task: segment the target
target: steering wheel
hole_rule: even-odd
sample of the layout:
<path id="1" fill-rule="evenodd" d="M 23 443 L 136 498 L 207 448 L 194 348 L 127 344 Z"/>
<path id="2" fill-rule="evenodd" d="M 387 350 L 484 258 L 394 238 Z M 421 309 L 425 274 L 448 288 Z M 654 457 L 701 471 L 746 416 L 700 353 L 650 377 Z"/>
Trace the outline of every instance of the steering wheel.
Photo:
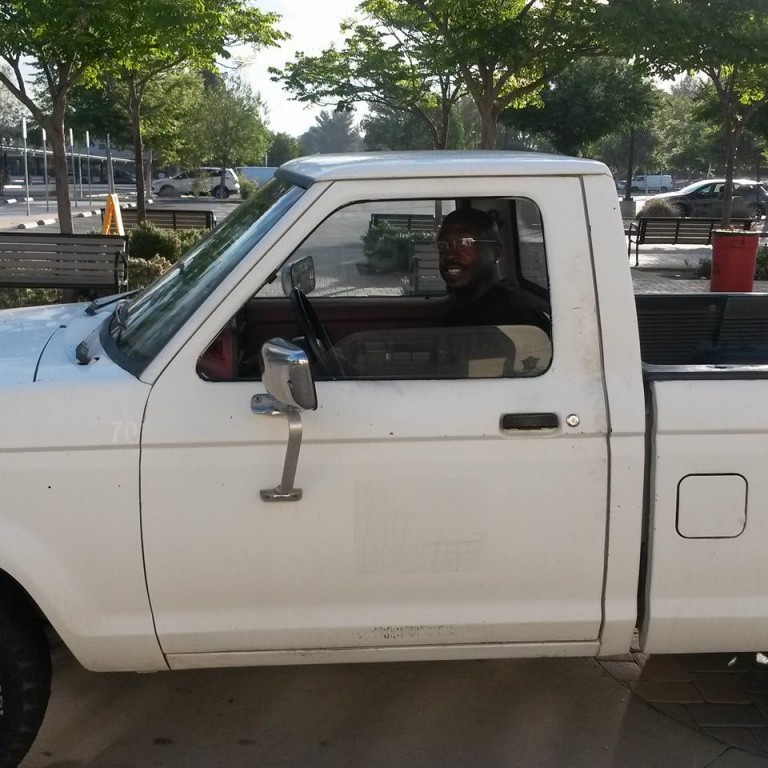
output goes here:
<path id="1" fill-rule="evenodd" d="M 294 315 L 309 346 L 310 351 L 316 362 L 320 363 L 327 374 L 332 377 L 344 377 L 344 371 L 331 341 L 325 329 L 305 293 L 299 287 L 294 287 L 290 292 L 289 296 Z"/>

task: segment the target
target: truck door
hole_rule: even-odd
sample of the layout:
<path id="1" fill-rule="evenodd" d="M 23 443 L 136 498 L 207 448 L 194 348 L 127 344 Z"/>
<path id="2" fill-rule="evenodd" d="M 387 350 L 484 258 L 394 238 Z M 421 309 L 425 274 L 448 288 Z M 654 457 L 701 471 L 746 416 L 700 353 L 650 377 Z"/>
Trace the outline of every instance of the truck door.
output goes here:
<path id="1" fill-rule="evenodd" d="M 312 208 L 312 223 L 299 222 L 265 253 L 253 253 L 254 267 L 239 288 L 222 296 L 219 309 L 205 319 L 154 383 L 142 430 L 142 516 L 148 585 L 159 639 L 173 667 L 235 662 L 312 661 L 337 651 L 343 659 L 540 655 L 546 642 L 564 654 L 594 651 L 601 623 L 607 500 L 607 425 L 589 245 L 577 178 L 478 179 L 360 181 L 333 185 Z M 514 363 L 495 353 L 471 355 L 460 373 L 432 369 L 433 350 L 422 339 L 439 330 L 447 299 L 432 287 L 414 294 L 414 271 L 429 268 L 430 226 L 417 236 L 407 217 L 434 217 L 467 198 L 499 217 L 509 279 L 551 308 L 552 336 L 516 335 Z M 259 493 L 280 481 L 288 434 L 285 418 L 251 413 L 252 396 L 266 391 L 252 367 L 226 381 L 206 380 L 198 361 L 234 317 L 242 359 L 272 335 L 293 336 L 300 332 L 278 283 L 286 264 L 311 255 L 316 285 L 307 296 L 335 343 L 356 361 L 341 377 L 317 376 L 318 410 L 302 413 L 303 438 L 296 481 L 304 494 L 299 502 L 264 502 Z M 385 236 L 396 246 L 370 249 L 370 240 Z M 389 217 L 385 231 L 370 233 L 382 213 Z"/>

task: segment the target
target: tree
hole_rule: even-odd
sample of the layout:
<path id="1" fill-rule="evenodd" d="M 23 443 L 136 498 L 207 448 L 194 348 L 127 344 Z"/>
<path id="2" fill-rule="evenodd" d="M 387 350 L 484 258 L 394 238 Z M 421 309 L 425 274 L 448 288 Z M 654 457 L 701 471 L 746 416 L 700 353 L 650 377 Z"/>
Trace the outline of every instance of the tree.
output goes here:
<path id="1" fill-rule="evenodd" d="M 369 151 L 394 150 L 423 150 L 433 148 L 434 144 L 428 130 L 421 120 L 411 113 L 396 109 L 375 105 L 361 121 L 361 128 L 364 134 L 364 141 L 365 149 Z"/>
<path id="2" fill-rule="evenodd" d="M 361 139 L 359 134 L 353 123 L 353 115 L 348 112 L 334 112 L 322 111 L 316 119 L 316 124 L 301 136 L 299 140 L 303 154 L 317 154 L 347 152 L 357 151 L 360 147 Z"/>
<path id="3" fill-rule="evenodd" d="M 420 15 L 419 27 L 434 26 L 440 41 L 440 49 L 449 67 L 455 67 L 478 110 L 481 121 L 480 148 L 489 149 L 495 146 L 498 119 L 504 110 L 523 106 L 535 98 L 545 85 L 577 57 L 598 52 L 603 49 L 598 40 L 599 21 L 604 4 L 595 0 L 426 0 L 390 0 L 394 2 L 406 3 Z"/>
<path id="4" fill-rule="evenodd" d="M 200 115 L 206 110 L 204 81 L 199 71 L 181 70 L 164 74 L 151 81 L 144 94 L 141 114 L 142 142 L 152 150 L 153 160 L 159 165 L 190 165 L 196 150 L 195 130 Z"/>
<path id="5" fill-rule="evenodd" d="M 273 135 L 271 143 L 268 150 L 268 165 L 274 166 L 278 166 L 301 155 L 301 148 L 298 139 L 284 132 L 280 132 Z"/>
<path id="6" fill-rule="evenodd" d="M 654 114 L 653 123 L 650 128 L 656 141 L 648 168 L 675 170 L 688 178 L 706 175 L 721 164 L 722 143 L 716 123 L 718 118 L 715 113 L 715 124 L 703 115 L 701 109 L 702 95 L 706 89 L 704 80 L 688 77 L 678 84 L 673 85 L 669 93 L 659 90 L 658 95 L 659 106 Z"/>
<path id="7" fill-rule="evenodd" d="M 142 105 L 150 84 L 159 77 L 177 71 L 182 67 L 215 69 L 217 59 L 230 57 L 227 47 L 245 43 L 257 46 L 272 45 L 286 36 L 274 27 L 279 17 L 273 13 L 264 13 L 251 6 L 247 0 L 133 0 L 128 4 L 117 5 L 126 9 L 121 48 L 102 67 L 108 91 L 129 117 L 137 170 L 143 166 Z M 138 217 L 141 222 L 145 215 L 143 174 L 137 174 Z"/>
<path id="8" fill-rule="evenodd" d="M 256 158 L 263 158 L 269 144 L 269 134 L 263 122 L 264 107 L 259 95 L 253 92 L 249 86 L 237 77 L 229 77 L 207 89 L 201 111 L 197 116 L 198 125 L 194 134 L 197 150 L 194 159 L 198 165 L 207 161 L 222 168 L 222 187 L 224 168 L 244 164 Z"/>
<path id="9" fill-rule="evenodd" d="M 730 223 L 734 170 L 737 149 L 745 128 L 761 106 L 768 102 L 768 50 L 764 44 L 768 31 L 768 15 L 765 11 L 765 0 L 708 0 L 707 4 L 693 0 L 636 0 L 630 5 L 610 8 L 615 34 L 620 35 L 627 50 L 633 50 L 639 61 L 660 77 L 668 77 L 687 72 L 702 72 L 711 82 L 716 92 L 723 132 L 725 175 L 721 227 L 728 227 Z M 646 33 L 653 28 L 654 34 Z"/>
<path id="10" fill-rule="evenodd" d="M 7 137 L 12 132 L 18 131 L 22 116 L 22 110 L 20 104 L 7 87 L 0 83 L 0 134 Z M 0 71 L 8 78 L 12 76 L 11 72 L 7 67 L 0 65 Z"/>
<path id="11" fill-rule="evenodd" d="M 581 155 L 588 146 L 613 133 L 628 130 L 650 118 L 657 103 L 655 87 L 637 70 L 624 61 L 609 57 L 577 59 L 547 85 L 541 95 L 540 105 L 508 110 L 502 115 L 502 121 L 519 129 L 546 136 L 557 151 L 571 155 Z"/>
<path id="12" fill-rule="evenodd" d="M 0 56 L 11 70 L 0 70 L 0 81 L 30 113 L 39 126 L 46 130 L 51 141 L 53 169 L 60 226 L 63 233 L 73 232 L 66 163 L 64 119 L 68 95 L 72 87 L 86 78 L 120 49 L 122 28 L 116 17 L 117 10 L 126 6 L 106 0 L 7 0 L 0 4 Z M 22 71 L 22 59 L 32 67 L 38 89 L 46 98 L 42 100 L 30 90 Z M 49 108 L 41 106 L 46 100 Z"/>
<path id="13" fill-rule="evenodd" d="M 414 125 L 421 125 L 419 132 L 426 131 L 432 148 L 448 147 L 451 110 L 463 91 L 457 69 L 449 63 L 436 27 L 419 12 L 401 0 L 365 0 L 359 5 L 364 14 L 364 22 L 341 24 L 341 31 L 347 35 L 341 49 L 332 47 L 313 57 L 299 52 L 295 61 L 287 63 L 284 69 L 271 69 L 273 80 L 282 82 L 298 101 L 336 108 L 341 111 L 351 110 L 356 104 L 364 103 L 384 114 L 402 113 L 412 116 Z"/>

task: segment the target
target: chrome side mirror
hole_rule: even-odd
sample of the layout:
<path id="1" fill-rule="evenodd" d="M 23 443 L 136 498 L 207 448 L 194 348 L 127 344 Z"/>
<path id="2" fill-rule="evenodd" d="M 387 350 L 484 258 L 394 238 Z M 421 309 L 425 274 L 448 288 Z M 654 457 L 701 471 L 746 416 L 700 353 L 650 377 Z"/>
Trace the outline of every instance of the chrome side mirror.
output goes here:
<path id="1" fill-rule="evenodd" d="M 313 410 L 317 409 L 317 399 L 314 382 L 306 353 L 299 347 L 282 339 L 275 338 L 265 343 L 261 350 L 263 369 L 262 379 L 268 394 L 255 394 L 251 402 L 252 412 L 259 415 L 284 415 L 288 421 L 289 433 L 285 460 L 280 484 L 272 489 L 261 489 L 260 496 L 263 501 L 299 501 L 302 497 L 302 489 L 293 488 L 302 438 L 302 427 L 300 411 L 304 409 Z"/>
<path id="2" fill-rule="evenodd" d="M 289 296 L 293 288 L 300 288 L 304 294 L 310 294 L 315 287 L 315 273 L 313 260 L 311 256 L 305 256 L 288 266 L 283 267 L 281 274 L 281 284 L 285 296 Z"/>
<path id="3" fill-rule="evenodd" d="M 316 390 L 306 353 L 299 347 L 282 339 L 276 338 L 268 341 L 262 346 L 261 352 L 263 371 L 262 380 L 269 394 L 273 396 L 279 404 L 303 410 L 315 410 L 317 406 Z"/>

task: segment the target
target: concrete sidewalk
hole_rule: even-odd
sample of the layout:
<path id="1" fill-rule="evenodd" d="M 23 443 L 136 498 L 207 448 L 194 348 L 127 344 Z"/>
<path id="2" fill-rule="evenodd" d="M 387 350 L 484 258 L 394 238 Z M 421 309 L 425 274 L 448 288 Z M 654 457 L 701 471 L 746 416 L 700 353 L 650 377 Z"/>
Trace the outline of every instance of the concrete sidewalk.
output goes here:
<path id="1" fill-rule="evenodd" d="M 768 765 L 768 758 L 729 745 L 654 708 L 591 659 L 543 659 L 247 668 L 135 675 L 124 673 L 100 674 L 84 671 L 61 646 L 54 655 L 53 691 L 48 717 L 22 768 L 167 768 L 172 765 L 187 768 L 342 768 L 682 768 L 755 768 Z"/>

